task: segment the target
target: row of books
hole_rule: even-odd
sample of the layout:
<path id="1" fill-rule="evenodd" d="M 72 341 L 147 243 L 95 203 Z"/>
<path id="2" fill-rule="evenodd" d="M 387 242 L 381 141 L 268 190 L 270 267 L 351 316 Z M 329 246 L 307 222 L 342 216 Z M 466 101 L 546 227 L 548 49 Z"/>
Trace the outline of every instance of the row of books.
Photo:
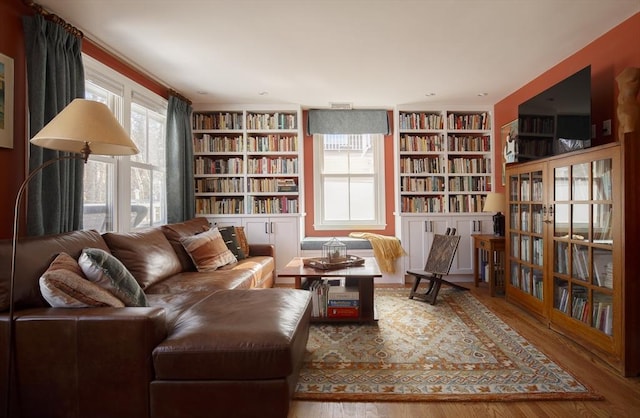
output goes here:
<path id="1" fill-rule="evenodd" d="M 218 158 L 214 159 L 209 157 L 196 157 L 194 163 L 194 170 L 196 175 L 215 174 L 243 174 L 243 159 L 238 157 L 224 158 Z"/>
<path id="2" fill-rule="evenodd" d="M 244 189 L 244 179 L 236 177 L 231 178 L 223 177 L 225 178 L 218 177 L 214 178 L 207 178 L 203 179 L 199 178 L 195 179 L 195 193 L 243 193 Z"/>
<path id="3" fill-rule="evenodd" d="M 193 138 L 193 151 L 196 153 L 222 152 L 231 153 L 239 153 L 243 152 L 243 143 L 242 136 L 215 136 L 208 134 L 204 134 L 201 136 L 197 136 Z"/>
<path id="4" fill-rule="evenodd" d="M 445 144 L 443 135 L 435 135 L 417 136 L 404 134 L 400 136 L 400 152 L 440 152 L 444 151 L 444 144 Z"/>
<path id="5" fill-rule="evenodd" d="M 360 314 L 359 309 L 359 293 L 357 288 L 346 287 L 337 285 L 332 286 L 328 279 L 315 280 L 310 283 L 308 288 L 311 293 L 312 299 L 312 316 L 319 318 L 358 318 Z"/>
<path id="6" fill-rule="evenodd" d="M 192 122 L 192 126 L 194 130 L 241 130 L 243 126 L 243 113 L 219 112 L 215 112 L 213 113 L 193 113 Z"/>
<path id="7" fill-rule="evenodd" d="M 247 183 L 249 193 L 274 192 L 298 192 L 298 187 L 293 179 L 284 179 L 262 178 L 250 178 Z"/>
<path id="8" fill-rule="evenodd" d="M 431 173 L 445 173 L 446 161 L 444 157 L 430 157 L 416 158 L 408 157 L 400 159 L 400 172 L 408 174 Z"/>
<path id="9" fill-rule="evenodd" d="M 543 191 L 543 183 L 539 180 L 535 180 L 532 182 L 528 179 L 521 179 L 519 188 L 520 192 L 520 200 L 527 201 L 534 201 L 538 202 L 542 201 Z M 518 190 L 517 178 L 514 178 L 511 185 L 512 190 Z M 517 200 L 517 196 L 512 196 L 512 200 Z"/>
<path id="10" fill-rule="evenodd" d="M 487 152 L 491 151 L 491 141 L 490 137 L 486 135 L 480 136 L 454 136 L 450 135 L 448 138 L 448 151 L 464 151 Z"/>
<path id="11" fill-rule="evenodd" d="M 555 121 L 553 116 L 525 116 L 518 119 L 520 120 L 518 122 L 519 131 L 523 133 L 540 134 L 544 134 L 553 135 L 555 130 Z"/>
<path id="12" fill-rule="evenodd" d="M 249 152 L 280 152 L 284 151 L 289 152 L 298 152 L 298 137 L 294 135 L 287 135 L 271 134 L 264 136 L 249 136 L 247 140 L 247 148 Z"/>
<path id="13" fill-rule="evenodd" d="M 212 214 L 240 214 L 244 213 L 244 200 L 241 198 L 229 198 L 207 197 L 196 197 L 195 201 L 196 213 L 201 215 Z"/>
<path id="14" fill-rule="evenodd" d="M 425 192 L 429 191 L 434 192 L 440 192 L 444 191 L 445 186 L 444 177 L 433 176 L 425 177 L 409 177 L 405 176 L 401 178 L 401 191 L 408 192 Z"/>
<path id="15" fill-rule="evenodd" d="M 593 316 L 593 326 L 608 335 L 612 335 L 613 331 L 612 329 L 613 319 L 613 315 L 612 302 L 608 296 L 608 300 L 600 301 L 594 299 Z"/>
<path id="16" fill-rule="evenodd" d="M 283 157 L 273 158 L 263 157 L 261 158 L 249 158 L 247 161 L 247 172 L 250 174 L 298 174 L 298 158 L 281 158 Z"/>
<path id="17" fill-rule="evenodd" d="M 543 246 L 544 248 L 543 240 L 539 238 L 532 238 L 526 235 L 522 235 L 520 238 L 520 259 L 526 262 L 529 262 L 536 265 L 543 265 Z"/>
<path id="18" fill-rule="evenodd" d="M 449 212 L 461 213 L 474 212 L 482 212 L 482 211 L 486 197 L 483 195 L 456 195 L 454 196 L 449 196 Z"/>
<path id="19" fill-rule="evenodd" d="M 448 114 L 448 125 L 449 129 L 466 130 L 470 130 L 474 129 L 479 130 L 486 130 L 491 129 L 491 124 L 490 115 L 486 112 L 476 114 Z"/>
<path id="20" fill-rule="evenodd" d="M 445 209 L 445 202 L 442 196 L 429 197 L 421 196 L 415 196 L 409 197 L 405 196 L 401 198 L 401 211 L 407 213 L 442 213 Z"/>
<path id="21" fill-rule="evenodd" d="M 255 130 L 264 129 L 274 130 L 277 129 L 297 129 L 297 114 L 283 113 L 275 112 L 277 113 L 253 113 L 247 114 L 247 129 Z"/>
<path id="22" fill-rule="evenodd" d="M 524 231 L 530 231 L 534 233 L 542 234 L 544 223 L 544 214 L 540 211 L 535 211 L 531 213 L 531 218 L 529 218 L 529 213 L 527 210 L 523 210 L 520 215 L 520 226 L 515 228 Z M 512 220 L 517 223 L 517 207 L 511 212 L 513 213 Z"/>
<path id="23" fill-rule="evenodd" d="M 249 213 L 258 214 L 275 214 L 294 213 L 298 213 L 298 199 L 289 197 L 288 196 L 260 197 L 248 196 L 248 203 Z"/>
<path id="24" fill-rule="evenodd" d="M 412 113 L 399 113 L 399 128 L 403 130 L 432 129 L 443 129 L 444 125 L 444 119 L 442 114 L 437 113 L 416 112 Z"/>
<path id="25" fill-rule="evenodd" d="M 484 157 L 476 157 L 472 158 L 455 158 L 448 160 L 449 173 L 491 173 L 491 159 Z"/>
<path id="26" fill-rule="evenodd" d="M 543 282 L 542 271 L 524 266 L 519 266 L 515 263 L 511 263 L 511 285 L 521 290 L 526 293 L 531 294 L 538 299 L 543 300 Z"/>

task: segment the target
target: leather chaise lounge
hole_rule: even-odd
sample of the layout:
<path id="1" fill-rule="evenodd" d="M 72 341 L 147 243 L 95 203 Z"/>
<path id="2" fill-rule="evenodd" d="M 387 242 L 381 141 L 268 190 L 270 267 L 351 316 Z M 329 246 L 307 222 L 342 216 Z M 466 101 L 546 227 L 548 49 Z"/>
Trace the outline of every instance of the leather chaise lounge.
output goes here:
<path id="1" fill-rule="evenodd" d="M 274 247 L 269 245 L 250 245 L 250 257 L 212 271 L 198 272 L 179 242 L 181 237 L 192 236 L 209 227 L 206 218 L 196 218 L 188 221 L 126 234 L 78 231 L 52 236 L 20 239 L 18 248 L 15 296 L 14 376 L 11 389 L 13 415 L 27 417 L 286 417 L 301 365 L 308 337 L 311 309 L 309 293 L 301 290 L 274 287 Z M 84 248 L 100 248 L 115 256 L 130 272 L 144 291 L 149 307 L 52 308 L 40 294 L 39 279 L 58 253 L 65 252 L 77 260 Z M 2 400 L 6 403 L 8 332 L 9 328 L 8 301 L 11 243 L 3 240 L 0 244 L 0 352 L 3 360 L 0 365 Z"/>

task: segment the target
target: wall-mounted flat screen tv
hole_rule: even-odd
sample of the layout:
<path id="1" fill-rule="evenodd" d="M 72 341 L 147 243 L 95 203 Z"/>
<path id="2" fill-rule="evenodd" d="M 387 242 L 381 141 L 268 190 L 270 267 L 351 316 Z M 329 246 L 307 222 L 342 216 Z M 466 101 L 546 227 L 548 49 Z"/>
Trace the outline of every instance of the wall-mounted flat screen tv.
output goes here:
<path id="1" fill-rule="evenodd" d="M 591 67 L 588 66 L 559 82 L 541 93 L 519 105 L 518 110 L 518 120 L 517 161 L 526 161 L 589 147 L 591 142 Z"/>

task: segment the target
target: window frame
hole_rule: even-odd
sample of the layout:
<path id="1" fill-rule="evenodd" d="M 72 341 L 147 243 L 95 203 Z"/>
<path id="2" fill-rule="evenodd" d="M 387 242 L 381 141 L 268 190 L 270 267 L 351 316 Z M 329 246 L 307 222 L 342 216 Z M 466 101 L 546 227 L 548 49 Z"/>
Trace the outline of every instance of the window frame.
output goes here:
<path id="1" fill-rule="evenodd" d="M 354 173 L 327 174 L 323 173 L 324 159 L 324 134 L 313 134 L 313 148 L 314 162 L 313 166 L 314 202 L 314 229 L 319 231 L 334 230 L 384 230 L 386 226 L 386 211 L 385 164 L 384 134 L 364 134 L 371 136 L 371 143 L 373 151 L 374 169 L 372 174 Z M 337 175 L 346 176 L 350 178 L 369 177 L 373 179 L 375 195 L 374 219 L 370 222 L 359 220 L 326 220 L 324 209 L 324 178 Z M 349 134 L 346 136 L 361 136 Z"/>
<path id="2" fill-rule="evenodd" d="M 117 119 L 121 124 L 126 132 L 131 135 L 132 104 L 134 103 L 163 115 L 165 119 L 162 125 L 164 139 L 166 142 L 166 116 L 168 101 L 164 98 L 90 56 L 82 53 L 85 75 L 85 86 L 90 82 L 120 98 L 109 104 Z M 151 223 L 141 224 L 135 227 L 131 226 L 132 194 L 131 186 L 132 168 L 150 170 L 152 174 L 161 171 L 164 175 L 164 180 L 162 184 L 166 186 L 166 169 L 147 162 L 135 161 L 129 156 L 112 156 L 90 155 L 89 162 L 101 162 L 109 165 L 113 173 L 112 184 L 107 185 L 107 190 L 111 195 L 106 201 L 112 200 L 112 208 L 113 212 L 111 228 L 105 231 L 126 232 L 166 223 L 166 187 L 162 187 L 161 192 L 162 196 L 161 201 L 163 206 L 160 219 L 151 219 Z M 153 174 L 151 179 L 153 188 Z"/>

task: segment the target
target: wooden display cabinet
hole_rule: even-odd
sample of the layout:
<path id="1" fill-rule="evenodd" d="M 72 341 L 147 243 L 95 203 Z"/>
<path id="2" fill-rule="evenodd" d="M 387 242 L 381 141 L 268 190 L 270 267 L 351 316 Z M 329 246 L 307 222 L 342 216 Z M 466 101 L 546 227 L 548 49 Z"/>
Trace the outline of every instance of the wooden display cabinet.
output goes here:
<path id="1" fill-rule="evenodd" d="M 508 165 L 506 174 L 508 205 L 506 225 L 507 277 L 507 300 L 521 306 L 536 315 L 554 329 L 573 339 L 602 358 L 624 375 L 630 376 L 640 374 L 640 339 L 637 327 L 640 319 L 640 287 L 636 278 L 639 263 L 637 251 L 640 240 L 638 215 L 640 186 L 634 171 L 640 161 L 638 139 L 628 134 L 624 141 L 529 162 Z"/>

